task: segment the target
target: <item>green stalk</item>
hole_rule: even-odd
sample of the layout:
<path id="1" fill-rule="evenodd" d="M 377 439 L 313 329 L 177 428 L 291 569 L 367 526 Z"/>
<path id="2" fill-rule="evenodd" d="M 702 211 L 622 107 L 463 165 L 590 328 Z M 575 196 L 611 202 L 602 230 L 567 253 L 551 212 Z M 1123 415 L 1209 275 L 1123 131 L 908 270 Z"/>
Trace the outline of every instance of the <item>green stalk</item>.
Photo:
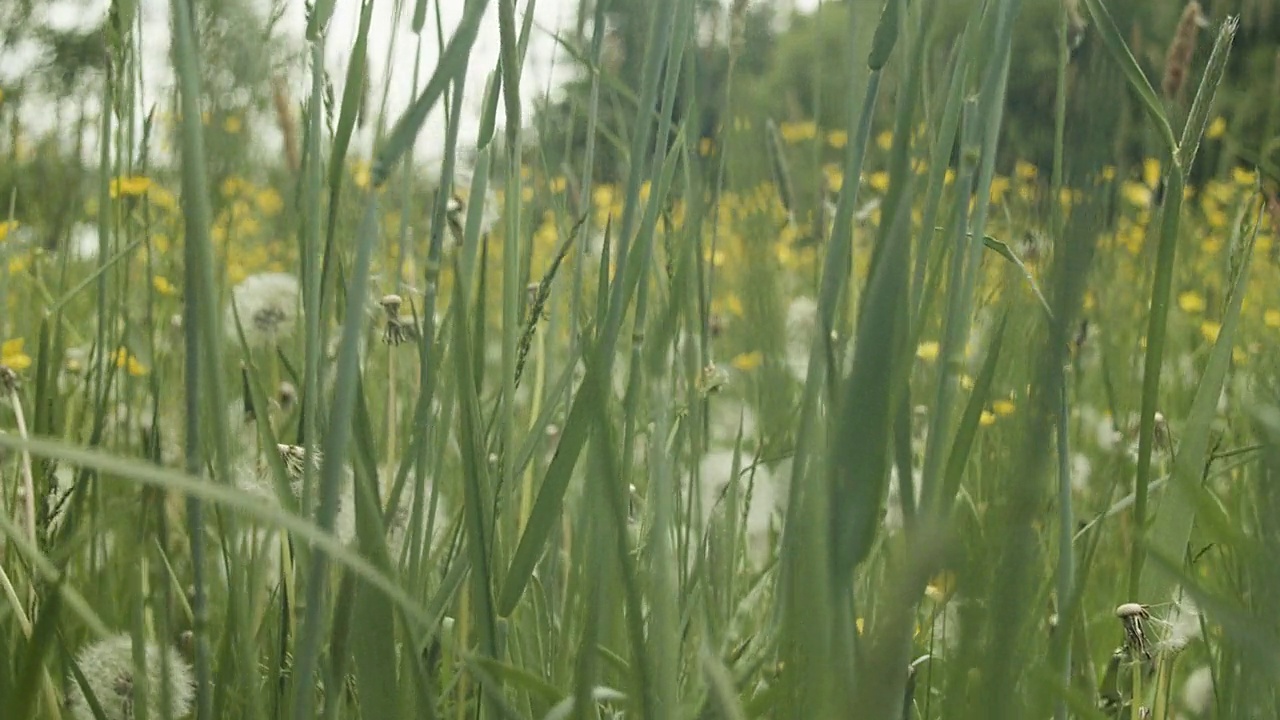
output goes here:
<path id="1" fill-rule="evenodd" d="M 230 479 L 229 444 L 225 410 L 219 306 L 214 275 L 215 259 L 209 235 L 211 215 L 200 106 L 202 97 L 199 63 L 190 4 L 181 0 L 172 0 L 174 60 L 180 94 L 185 231 L 184 255 L 187 295 L 184 310 L 184 331 L 186 339 L 186 461 L 189 474 L 201 475 L 208 449 L 202 439 L 206 431 L 201 422 L 201 398 L 205 399 L 204 407 L 214 420 L 209 427 L 216 478 L 226 483 Z M 208 600 L 206 595 L 203 509 L 198 499 L 192 497 L 187 500 L 188 528 L 191 545 L 194 594 L 193 609 L 193 630 L 196 649 L 196 715 L 199 720 L 212 718 L 211 671 L 208 643 Z"/>

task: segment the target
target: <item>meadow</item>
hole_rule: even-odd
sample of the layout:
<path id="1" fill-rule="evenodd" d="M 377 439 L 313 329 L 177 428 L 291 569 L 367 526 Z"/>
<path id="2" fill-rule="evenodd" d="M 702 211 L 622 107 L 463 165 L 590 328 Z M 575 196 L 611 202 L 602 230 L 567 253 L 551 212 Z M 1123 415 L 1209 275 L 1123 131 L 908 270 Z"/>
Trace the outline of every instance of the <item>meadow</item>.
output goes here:
<path id="1" fill-rule="evenodd" d="M 83 199 L 55 180 L 28 181 L 47 147 L 18 132 L 15 94 L 0 95 L 1 143 L 0 292 L 0 718 L 540 718 L 995 718 L 1280 718 L 1280 381 L 1280 209 L 1268 139 L 1222 109 L 1219 94 L 1242 20 L 1190 4 L 1169 17 L 1154 74 L 1103 0 L 939 0 L 833 3 L 844 87 L 819 101 L 840 112 L 770 116 L 735 73 L 752 55 L 744 1 L 726 5 L 709 40 L 695 0 L 614 1 L 641 19 L 639 52 L 619 59 L 605 3 L 583 3 L 581 28 L 558 39 L 582 76 L 568 100 L 530 105 L 518 81 L 534 22 L 516 0 L 467 0 L 457 26 L 444 26 L 438 2 L 365 2 L 341 89 L 322 70 L 335 0 L 309 1 L 292 84 L 278 81 L 259 55 L 216 53 L 229 31 L 211 3 L 171 2 L 172 89 L 143 88 L 139 4 L 115 0 L 100 34 L 106 69 L 94 76 L 95 109 L 67 121 L 97 139 Z M 1051 161 L 1010 155 L 1008 138 L 1027 136 L 1009 89 L 1025 61 L 1014 51 L 1018 12 L 1052 6 L 1053 113 L 1041 120 Z M 369 80 L 369 17 L 387 11 L 419 41 L 441 47 L 434 69 Z M 499 23 L 502 56 L 482 89 L 463 87 L 481 22 Z M 257 72 L 261 113 L 226 88 L 232 72 Z M 378 102 L 392 83 L 412 86 L 414 101 L 396 115 Z M 714 46 L 728 61 L 710 91 L 697 74 Z M 260 125 L 279 136 L 279 153 L 254 151 Z M 353 148 L 354 132 L 375 127 L 372 153 Z M 270 37 L 273 17 L 260 18 L 244 38 Z M 443 112 L 444 135 L 422 132 L 430 115 Z M 478 118 L 464 112 L 463 93 L 483 99 Z"/>

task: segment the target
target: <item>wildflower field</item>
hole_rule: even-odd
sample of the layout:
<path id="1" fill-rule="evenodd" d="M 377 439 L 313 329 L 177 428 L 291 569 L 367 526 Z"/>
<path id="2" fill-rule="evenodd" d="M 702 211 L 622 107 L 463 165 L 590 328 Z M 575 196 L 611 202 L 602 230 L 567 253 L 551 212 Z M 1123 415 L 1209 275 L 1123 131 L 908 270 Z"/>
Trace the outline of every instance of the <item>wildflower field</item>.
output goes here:
<path id="1" fill-rule="evenodd" d="M 826 33 L 790 46 L 807 67 L 779 112 L 766 71 L 791 55 L 757 51 L 768 3 L 622 0 L 578 3 L 577 30 L 535 24 L 532 2 L 468 0 L 448 10 L 427 0 L 307 1 L 298 27 L 281 22 L 287 4 L 112 0 L 83 42 L 97 64 L 44 130 L 24 126 L 34 86 L 0 78 L 0 719 L 351 718 L 816 718 L 1175 719 L 1280 718 L 1280 198 L 1276 162 L 1280 101 L 1249 111 L 1233 54 L 1269 2 L 1173 3 L 1139 33 L 1121 0 L 830 0 L 792 18 L 789 32 Z M 533 98 L 520 81 L 531 37 L 550 34 L 573 80 Z M 369 34 L 373 14 L 391 15 L 400 42 L 436 49 L 420 68 L 397 66 Z M 148 85 L 143 16 L 163 12 L 171 85 Z M 1025 16 L 1044 17 L 1045 68 L 1025 56 Z M 355 22 L 341 76 L 324 69 L 333 33 Z M 485 28 L 497 28 L 497 58 L 470 84 Z M 411 88 L 411 103 L 389 110 L 390 87 Z M 1047 111 L 1026 95 L 1034 71 Z"/>

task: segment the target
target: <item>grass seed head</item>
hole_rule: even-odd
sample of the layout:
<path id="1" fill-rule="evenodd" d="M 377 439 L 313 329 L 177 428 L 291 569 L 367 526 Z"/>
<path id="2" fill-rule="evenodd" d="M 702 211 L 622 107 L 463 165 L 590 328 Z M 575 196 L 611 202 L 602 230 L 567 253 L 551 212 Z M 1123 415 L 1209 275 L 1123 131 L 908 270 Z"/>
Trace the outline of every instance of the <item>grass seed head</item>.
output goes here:
<path id="1" fill-rule="evenodd" d="M 1161 87 L 1164 96 L 1168 99 L 1174 99 L 1180 94 L 1186 84 L 1197 43 L 1199 30 L 1208 24 L 1199 1 L 1192 0 L 1184 8 L 1166 57 Z"/>

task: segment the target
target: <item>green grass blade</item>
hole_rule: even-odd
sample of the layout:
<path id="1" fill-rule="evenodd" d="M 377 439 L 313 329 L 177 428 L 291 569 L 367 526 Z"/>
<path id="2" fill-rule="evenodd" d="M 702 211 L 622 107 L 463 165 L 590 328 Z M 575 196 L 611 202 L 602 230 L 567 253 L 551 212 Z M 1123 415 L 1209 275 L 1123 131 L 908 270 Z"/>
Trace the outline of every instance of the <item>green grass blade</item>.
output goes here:
<path id="1" fill-rule="evenodd" d="M 1207 365 L 1198 385 L 1186 418 L 1173 462 L 1170 487 L 1146 536 L 1146 544 L 1170 558 L 1181 558 L 1185 554 L 1195 517 L 1196 504 L 1194 500 L 1209 460 L 1210 438 L 1219 400 L 1231 361 L 1240 322 L 1241 308 L 1249 281 L 1249 273 L 1258 226 L 1255 222 L 1253 230 L 1243 243 L 1239 264 L 1229 282 L 1230 291 L 1219 334 L 1209 354 Z M 1141 602 L 1153 603 L 1165 600 L 1170 590 L 1170 578 L 1147 567 L 1143 569 L 1137 596 Z M 1239 217 L 1236 226 L 1239 234 L 1243 217 Z"/>
<path id="2" fill-rule="evenodd" d="M 438 63 L 422 92 L 398 119 L 377 153 L 371 180 L 373 187 L 381 187 L 389 177 L 394 166 L 409 149 L 429 114 L 450 82 L 465 72 L 480 23 L 488 4 L 488 0 L 468 0 L 462 17 L 453 36 L 441 53 Z"/>

